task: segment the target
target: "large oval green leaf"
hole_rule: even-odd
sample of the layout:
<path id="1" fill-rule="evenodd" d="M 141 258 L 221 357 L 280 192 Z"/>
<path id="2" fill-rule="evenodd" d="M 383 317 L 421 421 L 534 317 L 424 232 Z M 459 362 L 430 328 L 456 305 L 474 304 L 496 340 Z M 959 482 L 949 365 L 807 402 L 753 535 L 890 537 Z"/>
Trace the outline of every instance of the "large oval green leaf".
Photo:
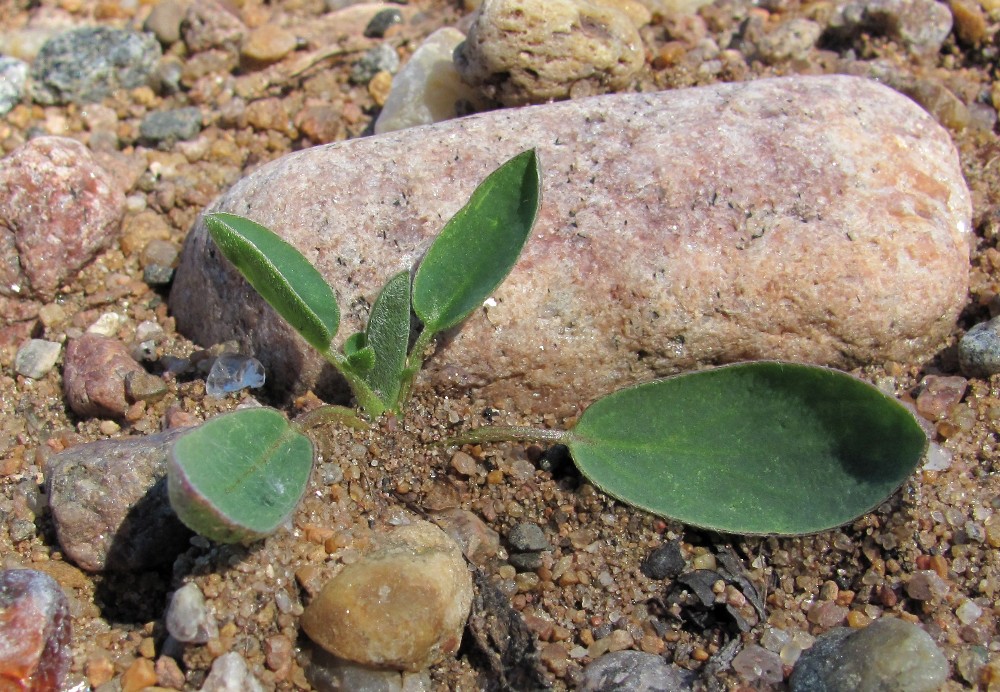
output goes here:
<path id="1" fill-rule="evenodd" d="M 515 263 L 533 226 L 540 201 L 540 175 L 534 150 L 528 150 L 510 159 L 487 177 L 474 192 L 467 204 L 452 217 L 428 250 L 420 264 L 413 283 L 413 309 L 424 324 L 425 330 L 436 333 L 456 325 L 482 304 L 507 276 Z"/>
<path id="2" fill-rule="evenodd" d="M 168 463 L 168 493 L 171 504 L 181 521 L 196 532 L 219 543 L 251 542 L 274 532 L 291 514 L 304 494 L 313 462 L 314 448 L 309 438 L 295 430 L 279 411 L 267 407 L 239 410 L 218 416 L 178 438 L 172 446 Z"/>
<path id="3" fill-rule="evenodd" d="M 630 504 L 691 525 L 738 534 L 796 535 L 818 532 L 850 522 L 885 500 L 914 470 L 926 450 L 927 436 L 908 409 L 872 386 L 844 373 L 820 367 L 774 362 L 755 362 L 690 373 L 622 390 L 597 401 L 586 410 L 565 440 L 579 469 L 595 486 Z"/>
<path id="4" fill-rule="evenodd" d="M 320 274 L 299 251 L 265 227 L 241 216 L 227 213 L 213 213 L 204 218 L 211 236 L 224 255 L 241 273 L 251 285 L 307 342 L 325 354 L 339 327 L 339 308 L 332 290 Z"/>

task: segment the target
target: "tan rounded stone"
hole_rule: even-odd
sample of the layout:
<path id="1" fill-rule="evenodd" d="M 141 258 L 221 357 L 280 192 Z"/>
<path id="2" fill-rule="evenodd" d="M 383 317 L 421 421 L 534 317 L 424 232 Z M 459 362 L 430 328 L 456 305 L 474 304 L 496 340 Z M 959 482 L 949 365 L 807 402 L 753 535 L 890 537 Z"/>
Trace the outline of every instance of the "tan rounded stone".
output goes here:
<path id="1" fill-rule="evenodd" d="M 294 50 L 296 46 L 296 36 L 289 31 L 273 24 L 267 24 L 251 31 L 244 40 L 241 50 L 241 57 L 245 59 L 256 63 L 267 64 L 279 61 Z"/>
<path id="2" fill-rule="evenodd" d="M 421 521 L 410 525 L 398 527 L 382 537 L 375 549 L 357 562 L 347 565 L 328 583 L 304 612 L 301 622 L 306 634 L 321 647 L 338 657 L 366 665 L 412 671 L 421 670 L 455 653 L 458 648 L 473 596 L 471 576 L 458 546 L 433 524 Z"/>
<path id="3" fill-rule="evenodd" d="M 644 63 L 644 53 L 641 39 L 630 14 L 611 4 L 586 0 L 485 0 L 479 10 L 465 43 L 456 53 L 455 61 L 464 81 L 480 87 L 487 96 L 508 107 L 568 98 L 572 93 L 598 94 L 625 89 Z"/>

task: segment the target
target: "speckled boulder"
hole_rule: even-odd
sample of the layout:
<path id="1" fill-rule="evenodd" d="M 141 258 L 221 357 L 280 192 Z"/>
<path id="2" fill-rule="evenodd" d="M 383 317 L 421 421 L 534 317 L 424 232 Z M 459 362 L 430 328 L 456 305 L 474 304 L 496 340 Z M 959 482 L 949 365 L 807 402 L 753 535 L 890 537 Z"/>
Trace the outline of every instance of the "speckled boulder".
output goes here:
<path id="1" fill-rule="evenodd" d="M 484 95 L 507 106 L 541 103 L 551 100 L 605 93 L 625 89 L 645 62 L 644 50 L 638 31 L 629 15 L 608 3 L 585 0 L 484 0 L 476 15 L 466 40 L 455 52 L 455 63 L 464 81 L 481 89 Z"/>
<path id="2" fill-rule="evenodd" d="M 701 366 L 757 358 L 779 358 L 848 367 L 867 362 L 910 361 L 928 358 L 951 331 L 967 296 L 971 207 L 955 149 L 946 131 L 912 101 L 877 83 L 853 77 L 829 76 L 777 79 L 650 94 L 612 95 L 549 105 L 501 111 L 296 152 L 263 167 L 236 185 L 210 208 L 243 214 L 278 231 L 307 255 L 336 290 L 344 314 L 337 342 L 360 328 L 384 279 L 413 263 L 491 169 L 523 149 L 537 147 L 543 173 L 543 199 L 538 222 L 517 266 L 487 304 L 441 345 L 417 383 L 441 392 L 474 390 L 492 404 L 569 413 L 603 394 L 629 384 Z M 270 310 L 217 252 L 199 220 L 186 241 L 170 300 L 180 331 L 205 346 L 234 338 L 264 363 L 271 384 L 294 392 L 309 388 L 332 397 L 340 385 L 323 361 Z"/>
<path id="3" fill-rule="evenodd" d="M 72 139 L 60 137 L 39 137 L 28 142 L 0 161 L 0 297 L 51 299 L 59 287 L 113 240 L 118 231 L 124 211 L 124 194 L 116 185 L 112 176 L 100 165 L 85 146 Z"/>

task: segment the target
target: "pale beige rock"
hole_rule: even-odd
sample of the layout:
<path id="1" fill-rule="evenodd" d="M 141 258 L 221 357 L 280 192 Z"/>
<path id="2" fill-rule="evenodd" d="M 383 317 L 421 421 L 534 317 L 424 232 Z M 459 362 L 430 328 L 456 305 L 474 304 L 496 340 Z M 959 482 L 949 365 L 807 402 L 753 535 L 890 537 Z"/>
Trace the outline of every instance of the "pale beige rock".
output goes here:
<path id="1" fill-rule="evenodd" d="M 453 51 L 466 37 L 455 28 L 446 27 L 433 32 L 416 50 L 392 81 L 392 88 L 374 126 L 375 133 L 379 134 L 454 118 L 464 102 L 474 105 L 485 105 L 475 89 L 463 83 L 452 59 Z"/>
<path id="2" fill-rule="evenodd" d="M 455 53 L 455 61 L 464 82 L 479 88 L 485 96 L 507 106 L 539 103 L 573 96 L 598 94 L 625 89 L 644 63 L 644 51 L 641 39 L 630 15 L 606 2 L 592 2 L 588 0 L 485 0 L 478 10 L 465 42 Z"/>
<path id="3" fill-rule="evenodd" d="M 376 548 L 357 562 L 347 565 L 328 582 L 303 613 L 301 624 L 307 635 L 323 648 L 338 657 L 370 666 L 392 668 L 415 672 L 441 661 L 457 651 L 473 597 L 472 579 L 458 546 L 437 527 L 425 520 L 401 526 L 380 537 Z"/>
<path id="4" fill-rule="evenodd" d="M 544 176 L 540 217 L 518 264 L 490 301 L 442 344 L 417 382 L 441 393 L 473 391 L 492 405 L 568 413 L 617 388 L 683 370 L 754 358 L 779 358 L 839 366 L 926 359 L 940 347 L 967 298 L 971 204 L 954 147 L 946 131 L 912 101 L 877 83 L 848 76 L 777 79 L 650 94 L 617 95 L 492 113 L 297 152 L 263 167 L 235 186 L 210 208 L 244 214 L 284 235 L 313 261 L 337 292 L 343 315 L 338 344 L 362 325 L 384 279 L 415 263 L 448 218 L 463 205 L 477 184 L 502 161 L 529 147 L 537 148 Z M 203 346 L 235 338 L 266 365 L 269 384 L 334 397 L 338 383 L 322 360 L 267 307 L 208 243 L 204 225 L 198 221 L 187 239 L 170 302 L 180 330 Z"/>
<path id="5" fill-rule="evenodd" d="M 257 64 L 267 64 L 279 61 L 295 49 L 297 40 L 294 34 L 286 29 L 273 24 L 266 24 L 251 31 L 244 39 L 241 49 L 241 58 Z"/>

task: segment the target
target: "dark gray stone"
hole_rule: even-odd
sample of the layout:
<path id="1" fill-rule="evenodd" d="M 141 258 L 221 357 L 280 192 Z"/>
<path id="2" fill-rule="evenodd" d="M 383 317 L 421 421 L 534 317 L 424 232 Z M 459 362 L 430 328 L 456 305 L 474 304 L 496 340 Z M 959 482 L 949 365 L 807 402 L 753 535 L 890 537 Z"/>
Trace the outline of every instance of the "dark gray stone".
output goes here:
<path id="1" fill-rule="evenodd" d="M 398 9 L 390 8 L 378 12 L 371 20 L 364 30 L 364 36 L 370 38 L 382 38 L 390 27 L 403 21 L 402 13 Z"/>
<path id="2" fill-rule="evenodd" d="M 974 326 L 960 339 L 958 352 L 961 371 L 967 376 L 986 378 L 1000 371 L 1000 316 Z"/>
<path id="3" fill-rule="evenodd" d="M 820 636 L 812 647 L 801 655 L 789 680 L 791 692 L 868 692 L 885 691 L 934 692 L 943 685 L 949 674 L 948 663 L 930 636 L 918 626 L 895 618 L 882 618 L 863 629 L 835 628 Z"/>
<path id="4" fill-rule="evenodd" d="M 585 668 L 579 690 L 583 692 L 610 692 L 614 690 L 628 690 L 632 692 L 679 692 L 693 689 L 692 674 L 668 663 L 662 658 L 654 654 L 630 650 L 624 650 L 607 654 L 596 659 Z"/>
<path id="5" fill-rule="evenodd" d="M 683 571 L 685 563 L 678 541 L 671 541 L 660 546 L 652 551 L 640 565 L 640 571 L 650 579 L 660 580 L 675 577 Z"/>
<path id="6" fill-rule="evenodd" d="M 180 521 L 169 504 L 166 473 L 169 447 L 185 429 L 174 429 L 159 434 L 138 438 L 100 441 L 76 446 L 53 457 L 47 477 L 50 507 L 59 541 L 66 555 L 81 568 L 90 571 L 126 571 L 146 569 L 169 563 L 187 547 L 191 533 Z"/>
<path id="7" fill-rule="evenodd" d="M 75 29 L 57 35 L 44 44 L 32 67 L 33 88 L 32 95 L 37 102 L 44 104 L 87 103 L 99 101 L 119 88 L 129 89 L 145 85 L 162 53 L 159 44 L 152 35 L 128 30 L 99 26 Z"/>
<path id="8" fill-rule="evenodd" d="M 536 524 L 524 522 L 516 525 L 510 532 L 508 536 L 508 540 L 512 549 L 518 552 L 536 552 L 540 551 L 551 550 L 551 545 L 547 539 L 542 529 Z"/>
<path id="9" fill-rule="evenodd" d="M 189 140 L 195 138 L 201 130 L 203 122 L 200 110 L 196 107 L 187 107 L 168 111 L 155 111 L 146 116 L 140 124 L 140 137 L 143 142 L 164 149 L 169 149 L 180 140 Z"/>
<path id="10" fill-rule="evenodd" d="M 353 83 L 360 84 L 367 84 L 379 71 L 387 71 L 393 74 L 397 72 L 400 66 L 400 59 L 394 47 L 388 43 L 381 43 L 366 52 L 352 67 L 350 78 Z"/>

